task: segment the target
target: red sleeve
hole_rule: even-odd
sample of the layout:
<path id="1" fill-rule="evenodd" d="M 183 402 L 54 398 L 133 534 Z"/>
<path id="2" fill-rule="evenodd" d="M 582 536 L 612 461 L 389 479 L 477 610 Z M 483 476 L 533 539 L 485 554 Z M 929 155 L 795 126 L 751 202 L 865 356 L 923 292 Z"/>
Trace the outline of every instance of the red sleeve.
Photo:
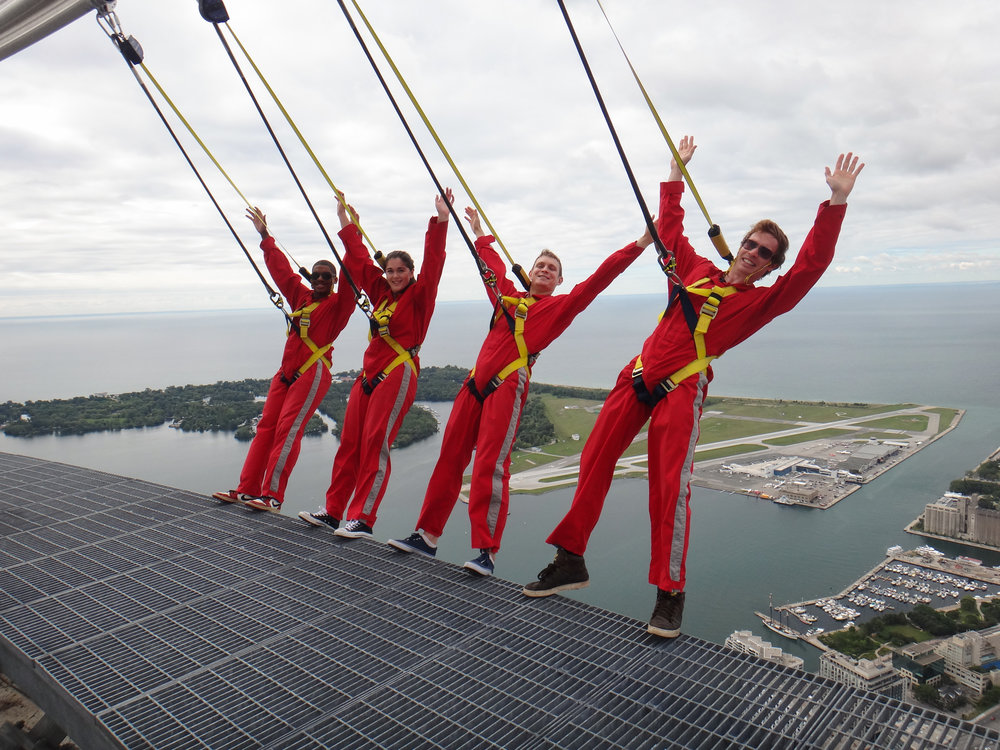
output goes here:
<path id="1" fill-rule="evenodd" d="M 677 274 L 687 279 L 687 273 L 697 264 L 703 260 L 695 251 L 689 240 L 684 233 L 683 223 L 685 214 L 681 204 L 681 197 L 684 191 L 684 181 L 661 182 L 659 213 L 657 221 L 657 232 L 666 250 L 673 253 L 677 262 Z"/>
<path id="2" fill-rule="evenodd" d="M 590 277 L 574 286 L 572 290 L 563 297 L 565 308 L 561 311 L 562 315 L 568 316 L 567 324 L 593 301 L 599 293 L 608 287 L 612 281 L 626 269 L 644 250 L 633 242 L 625 247 L 611 254 L 595 271 Z"/>
<path id="3" fill-rule="evenodd" d="M 372 300 L 376 300 L 388 292 L 388 284 L 385 280 L 381 267 L 369 256 L 369 252 L 363 242 L 361 233 L 357 226 L 352 223 L 341 229 L 338 235 L 345 247 L 344 265 L 356 285 L 367 293 Z"/>
<path id="4" fill-rule="evenodd" d="M 261 240 L 260 247 L 264 253 L 265 264 L 272 279 L 293 310 L 304 304 L 304 300 L 311 299 L 312 290 L 304 284 L 301 276 L 294 270 L 286 257 L 278 248 L 273 237 L 269 235 Z"/>
<path id="5" fill-rule="evenodd" d="M 491 235 L 485 235 L 476 239 L 475 245 L 477 253 L 490 270 L 495 274 L 498 288 L 501 294 L 507 296 L 513 296 L 518 292 L 516 287 L 506 274 L 506 268 L 492 244 L 495 238 Z"/>
<path id="6" fill-rule="evenodd" d="M 442 274 L 445 258 L 445 248 L 449 221 L 438 222 L 436 216 L 430 219 L 425 236 L 424 253 L 418 278 L 420 300 L 425 304 L 435 299 Z"/>

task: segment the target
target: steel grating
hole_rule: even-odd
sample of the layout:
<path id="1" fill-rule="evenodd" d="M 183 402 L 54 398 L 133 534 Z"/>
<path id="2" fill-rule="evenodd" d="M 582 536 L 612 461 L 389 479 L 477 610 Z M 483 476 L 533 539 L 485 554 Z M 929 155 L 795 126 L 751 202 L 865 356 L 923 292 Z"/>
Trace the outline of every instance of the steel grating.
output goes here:
<path id="1" fill-rule="evenodd" d="M 977 750 L 1000 747 L 999 733 L 683 636 L 671 642 L 649 637 L 637 621 L 561 597 L 527 601 L 509 581 L 474 579 L 447 562 L 397 554 L 382 544 L 361 540 L 347 544 L 295 521 L 273 514 L 254 514 L 180 490 L 36 459 L 0 453 L 0 667 L 86 748 L 561 748 L 911 748 Z"/>

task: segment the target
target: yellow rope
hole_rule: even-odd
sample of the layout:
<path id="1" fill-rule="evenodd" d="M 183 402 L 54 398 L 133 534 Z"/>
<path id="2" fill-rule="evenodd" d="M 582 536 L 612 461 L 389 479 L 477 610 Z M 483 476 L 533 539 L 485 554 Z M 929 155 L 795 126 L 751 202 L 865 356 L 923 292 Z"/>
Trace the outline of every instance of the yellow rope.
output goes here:
<path id="1" fill-rule="evenodd" d="M 681 158 L 672 139 L 669 134 L 621 42 L 600 0 L 596 0 L 621 51 L 648 106 L 667 144 L 672 155 L 710 227 L 717 232 L 718 228 L 713 222 L 702 199 L 695 186 L 692 178 Z M 712 240 L 720 254 L 725 258 L 729 253 L 728 248 L 721 234 L 714 235 L 710 232 Z"/>
<path id="2" fill-rule="evenodd" d="M 383 44 L 356 0 L 351 1 L 377 45 L 412 103 L 441 152 L 468 195 L 483 221 L 487 226 L 510 263 L 516 265 L 489 219 L 435 130 Z"/>
<path id="3" fill-rule="evenodd" d="M 261 71 L 228 22 L 225 26 L 248 61 L 280 111 L 306 151 L 312 159 L 314 163 L 333 191 L 337 200 L 348 212 L 349 217 L 367 241 L 373 252 L 377 252 L 374 244 L 351 211 L 350 212 L 341 192 L 336 186 L 271 86 L 266 79 Z"/>

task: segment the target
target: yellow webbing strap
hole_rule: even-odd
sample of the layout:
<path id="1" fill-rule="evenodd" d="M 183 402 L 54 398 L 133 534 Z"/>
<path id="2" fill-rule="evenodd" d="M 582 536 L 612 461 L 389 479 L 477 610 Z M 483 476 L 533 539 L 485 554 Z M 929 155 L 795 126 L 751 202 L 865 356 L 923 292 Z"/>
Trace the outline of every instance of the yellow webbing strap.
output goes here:
<path id="1" fill-rule="evenodd" d="M 513 372 L 523 367 L 528 367 L 530 377 L 530 366 L 532 355 L 528 352 L 524 337 L 524 328 L 529 308 L 536 300 L 532 297 L 511 297 L 505 296 L 501 298 L 502 304 L 513 304 L 517 306 L 514 312 L 514 329 L 513 334 L 518 351 L 519 357 L 501 370 L 497 376 L 501 381 Z"/>
<path id="2" fill-rule="evenodd" d="M 377 34 L 356 0 L 352 0 L 353 5 L 410 100 L 439 149 L 468 195 L 477 211 L 511 264 L 516 265 L 483 209 L 435 130 L 422 108 Z"/>
<path id="3" fill-rule="evenodd" d="M 685 291 L 707 297 L 702 306 L 697 325 L 692 334 L 696 350 L 697 358 L 663 380 L 660 384 L 666 392 L 673 390 L 679 383 L 694 374 L 705 370 L 718 355 L 706 355 L 705 334 L 718 312 L 719 306 L 725 297 L 735 294 L 738 290 L 731 286 L 724 287 L 698 288 L 709 279 L 705 277 L 686 287 Z M 640 354 L 633 370 L 633 378 L 641 376 L 643 368 Z"/>
<path id="4" fill-rule="evenodd" d="M 342 195 L 311 148 L 301 132 L 280 100 L 236 34 L 228 22 L 225 26 L 242 52 L 276 105 L 325 180 L 334 193 L 338 201 L 347 211 L 347 205 Z M 352 212 L 348 212 L 352 221 L 373 250 L 378 255 L 376 247 Z"/>
<path id="5" fill-rule="evenodd" d="M 732 260 L 732 255 L 718 225 L 714 224 L 686 167 L 681 158 L 652 101 L 640 79 L 615 30 L 601 2 L 597 0 L 598 5 L 602 12 L 644 98 L 670 150 L 672 155 L 710 227 L 709 236 L 719 255 L 726 260 Z"/>
<path id="6" fill-rule="evenodd" d="M 408 364 L 415 375 L 418 373 L 410 350 L 404 349 L 389 333 L 389 323 L 397 305 L 397 300 L 387 305 L 387 299 L 383 301 L 373 313 L 372 320 L 377 326 L 376 332 L 384 342 L 397 353 L 397 357 L 377 376 L 378 381 L 382 379 L 404 362 Z M 370 330 L 369 335 L 369 341 L 374 337 Z"/>
<path id="7" fill-rule="evenodd" d="M 329 370 L 332 364 L 329 358 L 325 356 L 332 347 L 332 343 L 319 348 L 308 336 L 308 331 L 310 324 L 310 313 L 319 306 L 320 302 L 315 302 L 291 313 L 290 318 L 298 318 L 298 329 L 300 338 L 313 353 L 298 370 L 299 375 L 304 374 L 319 360 Z"/>

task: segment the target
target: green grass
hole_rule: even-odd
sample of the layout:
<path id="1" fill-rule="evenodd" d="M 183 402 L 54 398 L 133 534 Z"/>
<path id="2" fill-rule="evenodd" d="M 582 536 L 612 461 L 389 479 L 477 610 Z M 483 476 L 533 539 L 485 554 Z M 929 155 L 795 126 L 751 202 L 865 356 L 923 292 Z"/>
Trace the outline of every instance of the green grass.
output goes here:
<path id="1" fill-rule="evenodd" d="M 939 424 L 937 434 L 942 433 L 950 427 L 959 413 L 959 410 L 941 407 L 936 407 L 925 410 L 940 415 Z"/>
<path id="2" fill-rule="evenodd" d="M 929 416 L 922 414 L 907 414 L 903 415 L 897 415 L 880 419 L 870 420 L 857 423 L 856 426 L 873 428 L 894 429 L 904 431 L 911 431 L 920 432 L 928 430 Z"/>
<path id="3" fill-rule="evenodd" d="M 717 416 L 702 417 L 698 444 L 708 444 L 716 442 L 741 438 L 754 435 L 765 434 L 795 427 L 793 423 L 766 422 L 743 419 L 735 420 Z"/>
<path id="4" fill-rule="evenodd" d="M 593 408 L 601 405 L 601 401 L 558 397 L 545 394 L 540 396 L 544 403 L 547 416 L 553 423 L 558 441 L 563 439 L 570 440 L 572 434 L 580 434 L 581 442 L 592 431 L 598 412 Z"/>
<path id="5" fill-rule="evenodd" d="M 705 410 L 720 410 L 731 416 L 827 422 L 851 418 L 858 418 L 906 408 L 911 405 L 900 404 L 888 405 L 819 403 L 806 402 L 724 398 L 711 397 L 705 405 Z"/>
<path id="6" fill-rule="evenodd" d="M 786 446 L 816 440 L 835 437 L 851 434 L 853 431 L 835 428 L 826 428 L 826 429 L 774 438 L 765 439 L 762 441 L 768 445 L 777 446 Z"/>
<path id="7" fill-rule="evenodd" d="M 754 444 L 745 444 L 745 443 L 727 447 L 698 451 L 696 451 L 694 458 L 695 462 L 712 460 L 726 457 L 734 455 L 746 454 L 758 451 L 766 450 L 765 446 Z"/>

